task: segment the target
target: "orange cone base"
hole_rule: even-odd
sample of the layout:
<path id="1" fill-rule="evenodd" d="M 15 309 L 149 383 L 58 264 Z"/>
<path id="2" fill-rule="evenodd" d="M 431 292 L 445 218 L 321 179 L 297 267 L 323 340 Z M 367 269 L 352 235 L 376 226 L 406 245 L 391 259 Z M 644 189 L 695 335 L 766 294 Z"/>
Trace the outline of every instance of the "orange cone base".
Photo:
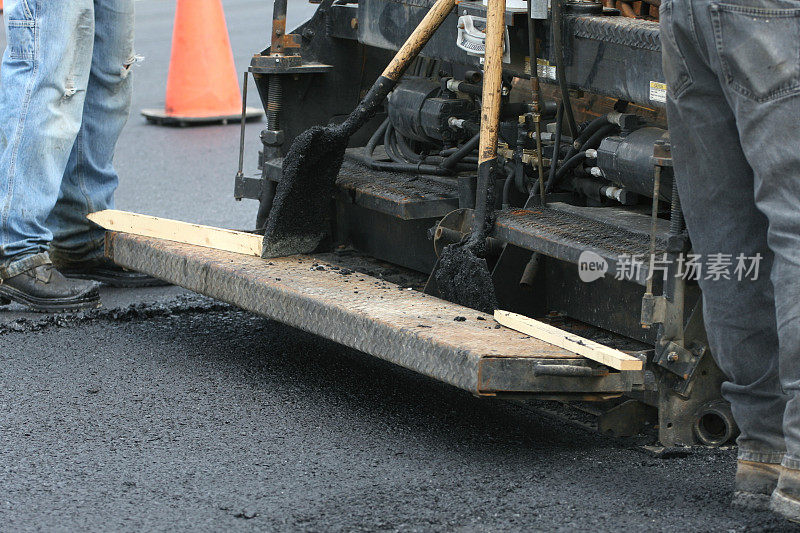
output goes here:
<path id="1" fill-rule="evenodd" d="M 239 113 L 229 115 L 209 116 L 183 116 L 168 114 L 164 109 L 144 109 L 140 112 L 149 122 L 158 125 L 174 126 L 183 127 L 195 125 L 224 124 L 233 123 L 237 123 L 241 121 L 241 114 Z M 263 111 L 257 108 L 247 107 L 245 114 L 245 120 L 250 121 L 258 118 L 263 115 Z"/>

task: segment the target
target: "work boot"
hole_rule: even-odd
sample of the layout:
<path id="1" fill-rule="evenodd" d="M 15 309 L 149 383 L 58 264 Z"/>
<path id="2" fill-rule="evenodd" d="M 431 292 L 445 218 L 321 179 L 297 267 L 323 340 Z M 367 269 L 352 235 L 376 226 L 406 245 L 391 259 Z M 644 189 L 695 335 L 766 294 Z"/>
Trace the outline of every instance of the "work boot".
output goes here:
<path id="1" fill-rule="evenodd" d="M 46 264 L 36 266 L 7 279 L 0 280 L 0 305 L 5 305 L 13 301 L 23 304 L 35 311 L 46 312 L 58 312 L 100 307 L 100 297 L 97 283 L 89 281 L 70 280 L 66 278 L 54 268 L 52 264 Z"/>
<path id="2" fill-rule="evenodd" d="M 169 283 L 142 273 L 126 269 L 116 264 L 111 260 L 105 257 L 100 257 L 84 260 L 73 260 L 51 249 L 51 257 L 54 264 L 65 277 L 75 279 L 94 280 L 113 287 L 126 288 L 135 288 L 170 285 Z"/>
<path id="3" fill-rule="evenodd" d="M 770 509 L 774 512 L 793 522 L 800 523 L 800 470 L 783 468 L 776 488 L 772 494 L 770 502 Z"/>
<path id="4" fill-rule="evenodd" d="M 778 483 L 779 476 L 781 476 L 782 468 L 780 464 L 738 460 L 735 478 L 735 485 L 732 505 L 745 508 L 763 510 L 769 509 L 770 497 Z"/>

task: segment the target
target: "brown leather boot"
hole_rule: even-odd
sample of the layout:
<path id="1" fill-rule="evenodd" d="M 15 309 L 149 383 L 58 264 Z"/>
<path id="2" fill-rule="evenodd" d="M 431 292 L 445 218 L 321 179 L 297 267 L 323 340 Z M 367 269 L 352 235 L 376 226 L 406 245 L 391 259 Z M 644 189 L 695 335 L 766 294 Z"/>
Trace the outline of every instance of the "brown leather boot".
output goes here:
<path id="1" fill-rule="evenodd" d="M 770 504 L 770 509 L 774 512 L 793 522 L 800 523 L 800 470 L 783 468 L 778 483 L 777 487 L 772 494 Z"/>
<path id="2" fill-rule="evenodd" d="M 735 486 L 732 506 L 763 510 L 769 509 L 771 495 L 778 484 L 779 476 L 781 476 L 782 468 L 780 464 L 756 462 L 752 461 L 738 460 L 735 481 Z"/>

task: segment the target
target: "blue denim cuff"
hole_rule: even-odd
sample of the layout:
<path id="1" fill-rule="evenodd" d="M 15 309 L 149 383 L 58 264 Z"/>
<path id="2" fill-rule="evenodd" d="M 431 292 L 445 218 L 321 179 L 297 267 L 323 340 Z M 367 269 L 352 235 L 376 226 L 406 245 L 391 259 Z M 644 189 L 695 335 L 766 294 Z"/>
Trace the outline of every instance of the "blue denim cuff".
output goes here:
<path id="1" fill-rule="evenodd" d="M 18 259 L 14 259 L 4 265 L 0 265 L 0 280 L 10 278 L 36 267 L 47 264 L 50 264 L 51 262 L 48 252 L 42 252 L 37 254 L 27 255 Z"/>
<path id="2" fill-rule="evenodd" d="M 796 470 L 800 470 L 800 459 L 792 457 L 787 454 L 784 458 L 781 464 L 785 468 Z"/>
<path id="3" fill-rule="evenodd" d="M 785 451 L 774 451 L 750 450 L 740 447 L 738 451 L 738 460 L 764 463 L 775 464 L 781 464 L 785 459 Z"/>

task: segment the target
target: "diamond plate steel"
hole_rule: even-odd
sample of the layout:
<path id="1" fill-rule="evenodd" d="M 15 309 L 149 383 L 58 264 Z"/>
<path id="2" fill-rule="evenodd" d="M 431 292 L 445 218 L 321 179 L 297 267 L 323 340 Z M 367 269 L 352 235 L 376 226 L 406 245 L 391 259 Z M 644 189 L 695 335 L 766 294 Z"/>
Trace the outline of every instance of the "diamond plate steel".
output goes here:
<path id="1" fill-rule="evenodd" d="M 567 19 L 574 37 L 589 39 L 657 52 L 661 51 L 658 23 L 654 22 L 618 16 L 614 17 L 606 16 L 574 16 Z"/>
<path id="2" fill-rule="evenodd" d="M 491 316 L 360 273 L 345 274 L 310 256 L 295 256 L 268 260 L 168 241 L 120 233 L 108 233 L 105 253 L 120 265 L 153 275 L 189 289 L 376 356 L 425 375 L 477 394 L 492 395 L 502 392 L 540 392 L 557 390 L 564 377 L 534 376 L 533 366 L 550 363 L 587 365 L 587 361 L 568 351 L 504 327 L 497 328 Z M 606 378 L 572 378 L 568 380 L 570 393 L 577 391 L 618 393 L 629 391 L 635 379 L 612 372 Z M 513 377 L 497 365 L 511 359 L 518 370 Z"/>

